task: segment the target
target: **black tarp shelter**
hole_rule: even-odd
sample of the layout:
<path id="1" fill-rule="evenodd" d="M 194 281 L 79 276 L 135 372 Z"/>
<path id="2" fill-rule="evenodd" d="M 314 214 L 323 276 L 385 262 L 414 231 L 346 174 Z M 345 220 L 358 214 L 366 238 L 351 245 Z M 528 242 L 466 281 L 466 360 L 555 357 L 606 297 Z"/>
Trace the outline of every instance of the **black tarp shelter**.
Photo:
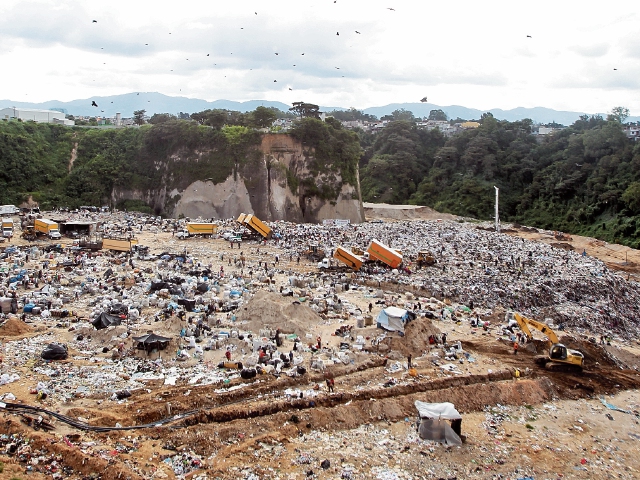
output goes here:
<path id="1" fill-rule="evenodd" d="M 133 340 L 138 343 L 136 348 L 140 350 L 144 350 L 148 353 L 155 349 L 159 350 L 163 350 L 167 347 L 171 339 L 167 337 L 162 336 L 152 333 L 151 333 L 138 337 L 133 337 Z"/>
<path id="2" fill-rule="evenodd" d="M 121 316 L 112 315 L 102 312 L 96 319 L 92 321 L 92 325 L 98 330 L 106 328 L 110 326 L 116 326 L 121 324 L 122 320 Z"/>

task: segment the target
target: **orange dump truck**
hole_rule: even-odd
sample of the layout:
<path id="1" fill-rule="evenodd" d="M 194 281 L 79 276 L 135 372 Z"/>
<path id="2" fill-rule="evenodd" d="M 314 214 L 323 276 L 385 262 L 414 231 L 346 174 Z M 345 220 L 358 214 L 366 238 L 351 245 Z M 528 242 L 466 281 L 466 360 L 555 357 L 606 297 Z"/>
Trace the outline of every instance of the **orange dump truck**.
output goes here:
<path id="1" fill-rule="evenodd" d="M 237 220 L 237 222 L 248 228 L 250 230 L 266 239 L 270 239 L 272 233 L 271 228 L 258 219 L 255 215 L 251 214 L 241 214 Z"/>
<path id="2" fill-rule="evenodd" d="M 333 257 L 351 268 L 357 271 L 362 267 L 363 262 L 363 258 L 346 249 L 342 247 L 338 246 L 333 253 Z"/>
<path id="3" fill-rule="evenodd" d="M 402 255 L 397 251 L 389 247 L 374 239 L 370 243 L 367 250 L 371 259 L 378 260 L 386 264 L 392 268 L 398 268 L 402 263 Z"/>

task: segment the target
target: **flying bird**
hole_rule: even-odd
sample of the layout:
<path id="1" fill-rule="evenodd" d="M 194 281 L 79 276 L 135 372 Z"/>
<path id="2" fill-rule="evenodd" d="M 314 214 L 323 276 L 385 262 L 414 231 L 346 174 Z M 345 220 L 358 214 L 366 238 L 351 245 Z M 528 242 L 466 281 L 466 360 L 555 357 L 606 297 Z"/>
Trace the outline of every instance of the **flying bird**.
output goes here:
<path id="1" fill-rule="evenodd" d="M 391 11 L 395 11 L 395 9 L 390 7 L 387 7 L 387 9 Z"/>
<path id="2" fill-rule="evenodd" d="M 357 34 L 361 34 L 361 32 L 357 31 L 354 32 Z"/>
<path id="3" fill-rule="evenodd" d="M 291 91 L 294 89 L 290 88 L 288 89 Z"/>
<path id="4" fill-rule="evenodd" d="M 613 68 L 614 71 L 617 71 L 617 68 Z"/>
<path id="5" fill-rule="evenodd" d="M 532 38 L 532 36 L 530 35 L 525 36 L 528 38 Z"/>
<path id="6" fill-rule="evenodd" d="M 582 167 L 582 164 L 575 163 L 576 166 L 578 167 Z"/>
<path id="7" fill-rule="evenodd" d="M 97 23 L 97 20 L 93 20 L 92 23 Z"/>
<path id="8" fill-rule="evenodd" d="M 208 56 L 210 56 L 210 54 L 205 55 Z"/>
<path id="9" fill-rule="evenodd" d="M 277 83 L 277 80 L 274 80 L 274 83 Z"/>
<path id="10" fill-rule="evenodd" d="M 341 69 L 338 67 L 333 67 L 336 69 Z"/>
<path id="11" fill-rule="evenodd" d="M 427 97 L 425 97 L 427 96 L 423 97 L 420 101 L 424 103 L 425 102 L 427 102 Z"/>
<path id="12" fill-rule="evenodd" d="M 337 32 L 336 35 L 339 36 L 339 32 Z"/>
<path id="13" fill-rule="evenodd" d="M 136 94 L 139 95 L 139 93 Z"/>
<path id="14" fill-rule="evenodd" d="M 148 46 L 148 43 L 145 43 L 145 46 Z"/>
<path id="15" fill-rule="evenodd" d="M 257 12 L 254 12 L 256 16 L 257 14 L 258 16 Z"/>
<path id="16" fill-rule="evenodd" d="M 305 55 L 305 53 L 300 54 L 303 55 Z"/>
<path id="17" fill-rule="evenodd" d="M 275 55 L 279 55 L 279 53 L 275 53 Z"/>
<path id="18" fill-rule="evenodd" d="M 104 113 L 104 110 L 101 110 L 102 113 Z"/>
<path id="19" fill-rule="evenodd" d="M 94 101 L 92 101 L 91 106 L 96 107 L 98 107 L 97 103 Z"/>

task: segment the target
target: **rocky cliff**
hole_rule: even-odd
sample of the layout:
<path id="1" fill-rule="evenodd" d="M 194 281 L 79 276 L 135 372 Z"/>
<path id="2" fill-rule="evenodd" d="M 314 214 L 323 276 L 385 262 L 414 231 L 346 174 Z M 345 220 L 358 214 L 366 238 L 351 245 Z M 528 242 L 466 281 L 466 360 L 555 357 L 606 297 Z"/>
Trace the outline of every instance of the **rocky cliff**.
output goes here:
<path id="1" fill-rule="evenodd" d="M 345 181 L 341 169 L 318 157 L 315 146 L 286 134 L 265 134 L 250 149 L 229 163 L 229 175 L 211 175 L 211 162 L 222 162 L 211 148 L 179 149 L 166 158 L 153 158 L 154 184 L 140 185 L 133 188 L 131 184 L 124 183 L 114 186 L 110 197 L 114 205 L 126 200 L 139 200 L 152 207 L 155 212 L 174 217 L 198 217 L 218 219 L 236 217 L 241 213 L 254 213 L 261 219 L 269 221 L 282 220 L 298 222 L 320 222 L 325 219 L 340 218 L 356 223 L 364 221 L 364 215 L 357 172 L 357 163 L 354 177 Z"/>

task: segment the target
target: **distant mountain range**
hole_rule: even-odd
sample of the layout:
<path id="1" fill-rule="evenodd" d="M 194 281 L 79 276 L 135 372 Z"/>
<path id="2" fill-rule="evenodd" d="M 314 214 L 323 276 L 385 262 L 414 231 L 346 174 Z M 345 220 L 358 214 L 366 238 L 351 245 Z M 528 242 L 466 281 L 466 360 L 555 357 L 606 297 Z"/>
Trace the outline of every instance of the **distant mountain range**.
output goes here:
<path id="1" fill-rule="evenodd" d="M 192 113 L 210 109 L 225 109 L 245 112 L 255 110 L 257 106 L 274 107 L 287 112 L 291 105 L 276 101 L 256 100 L 241 102 L 226 100 L 209 101 L 191 98 L 169 96 L 155 92 L 138 92 L 126 94 L 75 100 L 67 102 L 53 100 L 39 103 L 21 102 L 10 100 L 0 100 L 0 108 L 13 107 L 62 110 L 66 113 L 78 116 L 95 116 L 112 117 L 121 112 L 123 118 L 132 117 L 134 111 L 144 109 L 149 116 L 158 113 L 170 113 L 175 114 L 179 112 Z M 477 119 L 486 111 L 454 105 L 442 106 L 429 103 L 395 103 L 387 105 L 362 109 L 364 113 L 375 115 L 379 118 L 399 109 L 411 111 L 417 117 L 425 117 L 434 109 L 442 109 L 451 119 L 460 118 L 468 120 Z M 542 107 L 529 108 L 519 107 L 509 110 L 495 109 L 487 110 L 500 120 L 514 121 L 529 118 L 538 123 L 556 122 L 565 125 L 569 125 L 576 121 L 584 112 L 559 111 Z M 346 110 L 342 107 L 321 107 L 321 111 Z M 629 117 L 628 121 L 636 122 L 640 121 L 640 117 Z M 92 101 L 96 102 L 99 107 L 91 107 Z M 606 117 L 606 112 L 600 114 Z"/>

